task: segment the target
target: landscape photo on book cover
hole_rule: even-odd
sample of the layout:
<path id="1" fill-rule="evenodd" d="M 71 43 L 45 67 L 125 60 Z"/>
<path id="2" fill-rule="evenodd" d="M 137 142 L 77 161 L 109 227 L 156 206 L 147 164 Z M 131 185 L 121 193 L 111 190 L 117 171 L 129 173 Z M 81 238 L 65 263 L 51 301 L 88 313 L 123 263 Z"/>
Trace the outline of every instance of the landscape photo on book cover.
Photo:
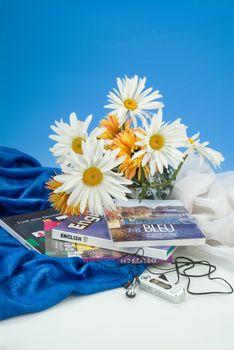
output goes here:
<path id="1" fill-rule="evenodd" d="M 130 200 L 127 204 L 123 203 L 117 205 L 117 210 L 113 211 L 107 211 L 106 214 L 107 221 L 112 235 L 113 242 L 134 242 L 148 241 L 150 245 L 152 241 L 162 241 L 194 239 L 204 238 L 203 234 L 198 227 L 195 221 L 188 213 L 184 206 L 179 201 L 156 201 L 146 200 L 140 201 Z"/>

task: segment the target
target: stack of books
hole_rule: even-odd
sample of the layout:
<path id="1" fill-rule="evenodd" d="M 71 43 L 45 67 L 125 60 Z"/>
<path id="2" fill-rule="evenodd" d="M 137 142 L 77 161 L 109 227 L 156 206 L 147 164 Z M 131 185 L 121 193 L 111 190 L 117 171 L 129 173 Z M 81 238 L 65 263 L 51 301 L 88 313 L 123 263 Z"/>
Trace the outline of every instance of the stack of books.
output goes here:
<path id="1" fill-rule="evenodd" d="M 123 263 L 157 263 L 170 262 L 177 246 L 186 245 L 197 245 L 205 243 L 205 237 L 198 227 L 195 221 L 189 214 L 181 202 L 174 200 L 144 200 L 140 201 L 134 200 L 116 201 L 116 211 L 106 211 L 104 216 L 98 216 L 87 213 L 77 216 L 71 216 L 61 215 L 52 208 L 44 211 L 4 218 L 0 221 L 0 225 L 28 248 L 53 257 L 79 257 L 86 261 L 117 260 Z"/>

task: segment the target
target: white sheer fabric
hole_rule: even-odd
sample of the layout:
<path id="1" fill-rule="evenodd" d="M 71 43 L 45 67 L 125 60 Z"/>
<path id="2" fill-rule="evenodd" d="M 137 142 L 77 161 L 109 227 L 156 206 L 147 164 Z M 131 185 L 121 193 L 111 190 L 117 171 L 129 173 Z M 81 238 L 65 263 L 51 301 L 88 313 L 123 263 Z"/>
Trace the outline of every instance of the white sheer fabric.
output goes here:
<path id="1" fill-rule="evenodd" d="M 201 162 L 199 158 L 195 157 L 190 157 L 183 166 L 177 178 L 172 194 L 171 198 L 181 200 L 190 213 L 195 217 L 200 227 L 207 238 L 207 245 L 199 247 L 192 247 L 187 250 L 191 253 L 198 254 L 202 256 L 213 254 L 223 259 L 234 267 L 234 171 L 215 174 L 207 164 Z"/>

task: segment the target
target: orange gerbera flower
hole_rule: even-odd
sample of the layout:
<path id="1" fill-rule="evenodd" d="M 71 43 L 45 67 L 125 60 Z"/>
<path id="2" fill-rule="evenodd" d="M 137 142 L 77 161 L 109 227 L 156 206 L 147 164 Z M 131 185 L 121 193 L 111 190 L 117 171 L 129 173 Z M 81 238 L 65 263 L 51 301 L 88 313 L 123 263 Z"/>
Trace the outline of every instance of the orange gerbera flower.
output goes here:
<path id="1" fill-rule="evenodd" d="M 101 120 L 100 125 L 101 128 L 105 128 L 105 130 L 99 137 L 102 139 L 108 140 L 112 140 L 121 130 L 121 128 L 117 116 L 113 115 L 108 115 L 103 119 Z"/>
<path id="2" fill-rule="evenodd" d="M 120 125 L 118 117 L 114 115 L 108 115 L 103 119 L 102 119 L 99 126 L 102 128 L 105 128 L 105 131 L 98 137 L 105 140 L 113 140 L 121 131 L 130 129 L 129 128 L 131 123 L 131 119 L 130 119 L 127 121 L 121 126 Z"/>
<path id="3" fill-rule="evenodd" d="M 47 188 L 53 191 L 49 194 L 49 200 L 54 208 L 62 214 L 73 215 L 78 215 L 80 214 L 80 210 L 79 206 L 75 206 L 71 207 L 67 205 L 67 201 L 69 196 L 70 195 L 65 192 L 58 193 L 54 193 L 54 189 L 55 190 L 62 185 L 61 183 L 57 181 L 52 178 L 51 180 L 46 183 L 46 188 Z"/>
<path id="4" fill-rule="evenodd" d="M 120 148 L 120 151 L 118 157 L 126 156 L 123 163 L 119 165 L 118 170 L 124 173 L 126 177 L 130 180 L 136 176 L 140 182 L 142 174 L 142 170 L 144 172 L 144 176 L 147 177 L 149 173 L 149 169 L 147 165 L 142 168 L 142 162 L 143 156 L 132 160 L 132 156 L 142 148 L 139 146 L 135 145 L 135 142 L 139 141 L 138 137 L 135 134 L 134 129 L 129 129 L 123 131 L 119 133 L 113 141 L 112 149 Z"/>

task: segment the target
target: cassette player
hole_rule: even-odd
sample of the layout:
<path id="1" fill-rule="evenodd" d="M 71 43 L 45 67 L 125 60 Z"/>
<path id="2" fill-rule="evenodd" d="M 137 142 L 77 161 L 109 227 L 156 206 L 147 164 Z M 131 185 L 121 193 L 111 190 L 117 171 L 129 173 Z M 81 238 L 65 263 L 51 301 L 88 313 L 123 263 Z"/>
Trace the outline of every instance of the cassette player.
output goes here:
<path id="1" fill-rule="evenodd" d="M 165 275 L 159 275 L 161 276 L 157 277 L 154 275 L 147 272 L 146 272 L 139 276 L 139 287 L 149 292 L 167 300 L 174 303 L 179 303 L 183 301 L 185 297 L 185 289 L 179 285 L 175 284 L 171 284 L 166 278 Z"/>

